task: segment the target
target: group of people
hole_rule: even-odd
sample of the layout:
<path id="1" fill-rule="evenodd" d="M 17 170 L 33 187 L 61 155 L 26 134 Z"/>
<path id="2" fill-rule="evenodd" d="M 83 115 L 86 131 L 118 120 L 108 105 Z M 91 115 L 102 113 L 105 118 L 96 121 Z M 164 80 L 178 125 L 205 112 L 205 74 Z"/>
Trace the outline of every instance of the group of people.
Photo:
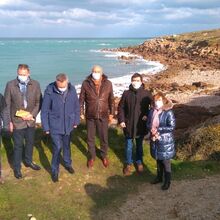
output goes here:
<path id="1" fill-rule="evenodd" d="M 59 181 L 59 168 L 61 153 L 63 154 L 64 167 L 71 174 L 75 173 L 72 165 L 70 144 L 71 132 L 80 124 L 80 120 L 86 120 L 88 153 L 87 166 L 90 170 L 94 165 L 96 156 L 95 136 L 97 131 L 100 140 L 100 149 L 103 166 L 107 168 L 109 165 L 109 160 L 107 156 L 108 150 L 108 126 L 112 121 L 115 115 L 115 107 L 112 83 L 103 72 L 102 67 L 96 65 L 92 69 L 91 74 L 83 81 L 79 98 L 78 97 L 74 86 L 70 83 L 67 75 L 63 73 L 57 75 L 55 81 L 48 85 L 42 97 L 39 81 L 31 79 L 29 66 L 25 64 L 19 64 L 17 70 L 17 78 L 7 83 L 4 96 L 0 95 L 0 115 L 2 128 L 9 130 L 12 134 L 14 146 L 13 151 L 13 166 L 14 176 L 18 179 L 22 179 L 21 163 L 34 170 L 39 170 L 42 168 L 32 161 L 33 152 L 36 117 L 41 110 L 41 121 L 44 132 L 51 136 L 52 142 L 51 179 L 55 182 Z M 131 175 L 133 163 L 139 173 L 143 173 L 143 141 L 146 134 L 150 133 L 150 143 L 151 155 L 157 162 L 157 177 L 151 182 L 154 184 L 163 182 L 162 189 L 165 190 L 169 188 L 171 180 L 171 160 L 175 153 L 173 133 L 175 126 L 175 118 L 172 109 L 172 102 L 167 99 L 164 94 L 160 92 L 153 96 L 149 91 L 144 89 L 142 75 L 135 73 L 131 78 L 131 83 L 128 90 L 125 90 L 118 105 L 117 114 L 118 123 L 123 130 L 125 138 L 125 165 L 123 169 L 124 176 Z M 134 141 L 136 146 L 136 157 L 134 163 L 133 158 Z"/>

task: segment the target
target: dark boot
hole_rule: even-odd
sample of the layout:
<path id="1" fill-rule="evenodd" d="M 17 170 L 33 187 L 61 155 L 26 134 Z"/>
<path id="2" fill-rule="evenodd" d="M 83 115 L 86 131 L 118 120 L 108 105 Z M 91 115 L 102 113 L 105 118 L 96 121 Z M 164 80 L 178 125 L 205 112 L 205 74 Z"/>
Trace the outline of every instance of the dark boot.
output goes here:
<path id="1" fill-rule="evenodd" d="M 163 163 L 162 163 L 158 161 L 157 162 L 157 175 L 155 179 L 150 183 L 153 184 L 157 184 L 162 182 L 163 180 L 163 174 L 164 168 Z"/>
<path id="2" fill-rule="evenodd" d="M 164 183 L 161 188 L 163 190 L 168 190 L 170 186 L 171 182 L 171 172 L 165 172 L 165 179 Z"/>

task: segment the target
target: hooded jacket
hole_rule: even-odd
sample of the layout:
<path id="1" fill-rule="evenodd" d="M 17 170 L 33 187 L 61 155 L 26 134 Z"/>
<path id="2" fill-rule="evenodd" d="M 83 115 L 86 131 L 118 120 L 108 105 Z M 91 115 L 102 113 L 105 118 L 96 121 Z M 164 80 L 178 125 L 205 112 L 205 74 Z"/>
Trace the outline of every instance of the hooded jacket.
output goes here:
<path id="1" fill-rule="evenodd" d="M 173 132 L 175 128 L 175 118 L 174 114 L 172 110 L 173 106 L 172 102 L 169 100 L 163 105 L 163 110 L 159 116 L 159 125 L 158 129 L 157 129 L 159 133 L 160 139 L 155 141 L 151 140 L 150 141 L 150 149 L 152 157 L 157 160 L 168 160 L 174 157 L 175 153 L 175 149 Z M 154 109 L 152 108 L 150 111 L 147 122 L 147 127 L 150 131 L 151 130 L 152 118 Z"/>

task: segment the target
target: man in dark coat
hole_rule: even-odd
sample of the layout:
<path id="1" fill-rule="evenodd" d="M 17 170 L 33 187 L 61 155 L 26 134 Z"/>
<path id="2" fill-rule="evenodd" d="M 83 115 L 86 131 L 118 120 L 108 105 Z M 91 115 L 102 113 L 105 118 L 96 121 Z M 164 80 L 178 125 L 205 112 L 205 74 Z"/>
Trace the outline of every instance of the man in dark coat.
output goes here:
<path id="1" fill-rule="evenodd" d="M 143 137 L 147 134 L 146 121 L 148 114 L 150 106 L 151 100 L 151 95 L 149 91 L 145 90 L 142 82 L 143 80 L 141 74 L 135 73 L 131 78 L 131 85 L 129 86 L 129 90 L 124 91 L 118 106 L 118 121 L 120 125 L 123 129 L 125 137 L 125 148 L 126 164 L 123 170 L 124 175 L 130 175 L 133 162 L 132 156 L 133 146 L 133 140 L 136 139 L 136 165 L 138 173 L 143 171 Z"/>
<path id="2" fill-rule="evenodd" d="M 79 102 L 76 91 L 74 86 L 69 83 L 68 78 L 65 73 L 57 74 L 56 81 L 48 85 L 45 91 L 42 105 L 41 114 L 41 118 L 43 129 L 46 133 L 50 135 L 52 139 L 53 151 L 51 166 L 52 170 L 52 180 L 57 183 L 58 179 L 60 159 L 61 150 L 63 149 L 63 155 L 64 165 L 67 171 L 72 174 L 75 172 L 72 166 L 71 154 L 70 145 L 71 131 L 76 128 L 80 121 L 80 111 Z"/>
<path id="3" fill-rule="evenodd" d="M 37 165 L 32 162 L 33 149 L 34 141 L 35 127 L 35 123 L 36 117 L 39 112 L 41 103 L 41 91 L 40 86 L 38 82 L 30 78 L 30 71 L 28 65 L 24 64 L 19 64 L 17 71 L 17 78 L 7 83 L 5 90 L 5 99 L 7 107 L 8 112 L 10 117 L 10 131 L 13 132 L 14 152 L 14 176 L 18 179 L 22 179 L 21 166 L 22 156 L 24 141 L 25 140 L 24 162 L 25 166 L 32 168 L 34 170 L 41 170 L 40 166 Z"/>
<path id="4" fill-rule="evenodd" d="M 95 142 L 96 128 L 98 132 L 101 144 L 101 154 L 102 160 L 104 167 L 108 167 L 109 163 L 107 158 L 108 142 L 108 122 L 113 119 L 114 111 L 114 100 L 112 84 L 107 78 L 107 76 L 103 74 L 103 69 L 99 66 L 95 66 L 92 68 L 92 72 L 83 83 L 81 89 L 80 97 L 81 115 L 82 119 L 86 118 L 87 132 L 87 142 L 88 146 L 89 156 L 87 164 L 88 168 L 93 167 L 94 161 L 96 157 Z"/>
<path id="5" fill-rule="evenodd" d="M 9 119 L 9 115 L 7 111 L 6 104 L 5 100 L 2 94 L 0 94 L 0 136 L 1 138 L 2 129 L 5 129 L 7 132 L 9 129 L 9 125 L 10 121 Z M 3 183 L 2 175 L 1 162 L 1 154 L 0 156 L 0 183 Z"/>

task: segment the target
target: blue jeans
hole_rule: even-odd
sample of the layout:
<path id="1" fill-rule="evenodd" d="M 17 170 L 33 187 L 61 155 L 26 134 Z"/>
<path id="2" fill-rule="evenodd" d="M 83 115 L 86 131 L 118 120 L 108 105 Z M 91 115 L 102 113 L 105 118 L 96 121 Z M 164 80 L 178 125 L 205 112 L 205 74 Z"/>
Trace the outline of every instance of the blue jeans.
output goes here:
<path id="1" fill-rule="evenodd" d="M 59 168 L 61 153 L 62 148 L 63 150 L 63 154 L 64 166 L 67 167 L 71 167 L 72 165 L 70 145 L 70 135 L 55 134 L 51 134 L 53 151 L 52 156 L 51 167 L 53 175 L 54 174 L 58 174 L 59 172 Z"/>
<path id="2" fill-rule="evenodd" d="M 33 149 L 35 132 L 35 128 L 33 127 L 27 127 L 29 128 L 19 129 L 15 129 L 13 132 L 14 150 L 14 170 L 16 171 L 20 171 L 21 167 L 22 157 L 23 151 L 24 149 L 24 162 L 27 164 L 31 164 L 32 162 Z"/>
<path id="3" fill-rule="evenodd" d="M 127 138 L 126 136 L 125 141 L 125 152 L 126 160 L 126 164 L 132 164 L 133 162 L 132 156 L 133 152 L 133 139 L 131 138 Z M 137 138 L 135 138 L 136 144 L 136 163 L 139 164 L 143 163 L 143 138 L 145 137 L 141 136 Z"/>

